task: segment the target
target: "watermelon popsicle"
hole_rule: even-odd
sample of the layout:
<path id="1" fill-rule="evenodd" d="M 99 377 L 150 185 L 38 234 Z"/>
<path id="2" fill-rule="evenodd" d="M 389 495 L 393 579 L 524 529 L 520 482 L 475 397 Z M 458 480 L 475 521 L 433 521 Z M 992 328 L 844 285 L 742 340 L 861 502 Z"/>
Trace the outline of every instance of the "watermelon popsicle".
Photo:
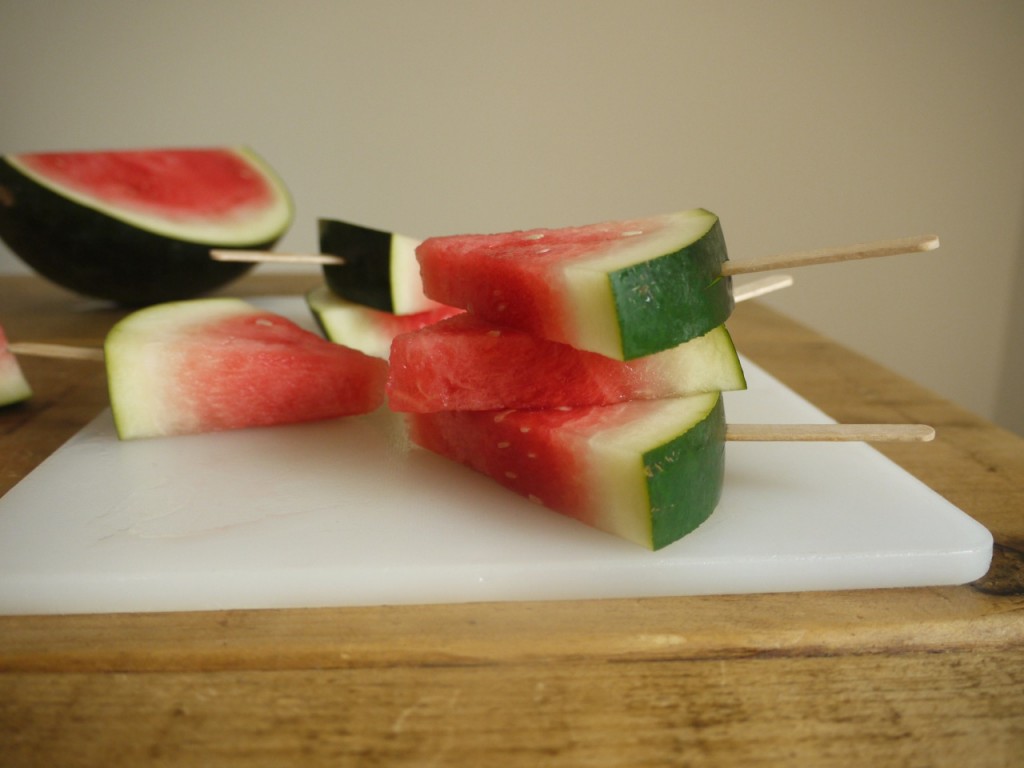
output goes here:
<path id="1" fill-rule="evenodd" d="M 518 328 L 534 335 L 626 361 L 660 352 L 702 335 L 725 322 L 734 308 L 731 275 L 793 266 L 934 249 L 939 241 L 931 236 L 794 254 L 746 262 L 729 262 L 719 217 L 701 208 L 658 216 L 556 229 L 536 229 L 497 234 L 436 237 L 425 239 L 416 250 L 425 294 L 440 303 L 460 307 L 495 324 Z"/>
<path id="2" fill-rule="evenodd" d="M 652 550 L 659 550 L 695 530 L 715 511 L 725 479 L 725 441 L 928 441 L 935 431 L 924 425 L 849 425 L 837 424 L 791 425 L 727 425 L 720 392 L 685 397 L 633 401 L 589 408 L 492 411 L 449 411 L 405 414 L 411 441 L 422 448 L 485 475 L 511 491 L 549 509 Z"/>

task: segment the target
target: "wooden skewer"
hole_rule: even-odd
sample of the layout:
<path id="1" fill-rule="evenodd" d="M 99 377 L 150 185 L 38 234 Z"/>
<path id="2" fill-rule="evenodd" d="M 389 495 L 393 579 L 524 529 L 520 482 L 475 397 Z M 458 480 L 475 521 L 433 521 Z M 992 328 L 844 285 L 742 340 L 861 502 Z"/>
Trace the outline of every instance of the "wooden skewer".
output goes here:
<path id="1" fill-rule="evenodd" d="M 935 235 L 922 235 L 845 246 L 779 254 L 736 261 L 726 261 L 722 266 L 722 276 L 729 276 L 828 263 L 881 257 L 900 254 L 931 251 L 939 247 L 939 238 Z M 308 254 L 226 249 L 214 249 L 209 252 L 212 259 L 220 261 L 328 265 L 344 265 L 344 257 L 328 254 Z"/>
<path id="2" fill-rule="evenodd" d="M 846 246 L 774 255 L 737 261 L 726 261 L 722 266 L 722 275 L 727 276 L 828 263 L 873 258 L 908 253 L 931 251 L 939 247 L 939 238 L 934 235 L 922 235 Z"/>
<path id="3" fill-rule="evenodd" d="M 735 285 L 733 289 L 733 297 L 735 302 L 740 302 L 755 298 L 791 286 L 794 282 L 792 276 L 786 275 L 766 276 L 740 285 Z"/>
<path id="4" fill-rule="evenodd" d="M 293 264 L 336 265 L 343 265 L 346 261 L 337 255 L 323 254 L 286 253 L 260 251 L 222 249 L 212 249 L 210 253 L 211 258 L 218 261 L 233 262 L 247 262 L 254 263 L 259 262 Z"/>
<path id="5" fill-rule="evenodd" d="M 104 353 L 102 348 L 92 347 L 82 347 L 57 344 L 30 342 L 17 342 L 9 345 L 8 349 L 16 355 L 34 356 L 54 358 L 104 361 Z"/>
<path id="6" fill-rule="evenodd" d="M 726 428 L 726 441 L 750 441 L 843 442 L 927 442 L 934 439 L 935 431 L 931 426 L 919 424 L 729 424 Z"/>

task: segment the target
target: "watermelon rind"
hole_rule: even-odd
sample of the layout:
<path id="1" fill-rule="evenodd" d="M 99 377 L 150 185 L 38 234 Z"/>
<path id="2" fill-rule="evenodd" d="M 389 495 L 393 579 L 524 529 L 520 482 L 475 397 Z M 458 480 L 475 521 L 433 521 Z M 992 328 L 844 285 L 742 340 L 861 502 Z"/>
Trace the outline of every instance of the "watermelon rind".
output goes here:
<path id="1" fill-rule="evenodd" d="M 344 264 L 323 266 L 325 282 L 339 296 L 352 302 L 397 315 L 414 314 L 436 308 L 438 304 L 424 296 L 415 252 L 420 240 L 398 233 L 388 232 L 335 219 L 321 218 L 318 222 L 320 253 L 344 258 Z"/>
<path id="2" fill-rule="evenodd" d="M 305 293 L 306 303 L 323 335 L 332 342 L 344 345 L 375 357 L 386 359 L 390 357 L 392 341 L 397 334 L 411 332 L 461 311 L 437 305 L 435 309 L 413 314 L 397 315 L 343 299 L 324 284 Z"/>
<path id="3" fill-rule="evenodd" d="M 0 407 L 25 401 L 32 397 L 33 392 L 16 359 L 10 352 L 0 349 Z"/>
<path id="4" fill-rule="evenodd" d="M 220 149 L 237 155 L 252 173 L 260 174 L 272 192 L 270 202 L 229 219 L 185 222 L 108 205 L 79 191 L 70 190 L 27 168 L 17 154 L 0 157 L 0 237 L 12 252 L 42 276 L 76 293 L 132 306 L 196 297 L 224 286 L 254 268 L 252 263 L 214 261 L 209 254 L 210 248 L 266 250 L 272 248 L 290 227 L 295 215 L 291 196 L 280 178 L 261 157 L 246 147 Z"/>

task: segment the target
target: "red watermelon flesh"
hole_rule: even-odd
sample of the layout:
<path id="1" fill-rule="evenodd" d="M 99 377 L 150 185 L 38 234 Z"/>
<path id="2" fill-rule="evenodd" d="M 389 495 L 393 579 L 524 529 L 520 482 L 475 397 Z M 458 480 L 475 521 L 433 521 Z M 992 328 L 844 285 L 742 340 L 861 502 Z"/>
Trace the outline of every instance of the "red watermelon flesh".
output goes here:
<path id="1" fill-rule="evenodd" d="M 549 409 L 526 411 L 453 411 L 407 414 L 411 440 L 425 449 L 472 468 L 531 501 L 651 549 L 662 548 L 697 528 L 713 511 L 720 497 L 724 472 L 724 412 L 718 392 L 688 397 L 628 402 L 616 405 L 577 409 Z"/>
<path id="2" fill-rule="evenodd" d="M 32 391 L 24 376 L 17 359 L 14 354 L 10 351 L 4 330 L 0 326 L 0 406 L 8 405 L 25 400 L 31 397 Z"/>
<path id="3" fill-rule="evenodd" d="M 428 238 L 416 248 L 425 295 L 441 303 L 466 309 L 493 323 L 518 328 L 531 334 L 622 360 L 656 353 L 701 335 L 725 322 L 733 307 L 730 279 L 721 276 L 721 264 L 727 257 L 718 218 L 704 209 L 695 209 L 674 214 L 557 229 L 539 229 L 487 235 L 468 235 Z"/>
<path id="4" fill-rule="evenodd" d="M 650 399 L 745 388 L 745 382 L 736 350 L 724 326 L 667 351 L 624 362 L 548 340 L 512 328 L 495 326 L 467 312 L 415 331 L 397 336 L 392 343 L 387 391 L 390 409 L 401 412 L 553 408 L 607 405 L 637 399 Z"/>
<path id="5" fill-rule="evenodd" d="M 226 222 L 241 221 L 254 216 L 266 216 L 267 211 L 279 205 L 280 193 L 268 169 L 266 174 L 256 173 L 261 162 L 251 152 L 232 148 L 196 148 L 192 149 L 158 149 L 93 152 L 63 152 L 31 153 L 11 156 L 9 160 L 44 184 L 57 186 L 67 195 L 87 204 L 91 203 L 113 208 L 124 218 L 156 219 L 171 222 L 178 228 L 221 226 Z M 263 236 L 249 233 L 248 237 L 255 241 Z"/>
<path id="6" fill-rule="evenodd" d="M 330 419 L 373 411 L 383 403 L 387 362 L 328 341 L 282 317 L 235 299 L 201 299 L 157 305 L 129 315 L 112 328 L 105 345 L 112 410 L 120 438 L 125 439 L 217 431 Z"/>

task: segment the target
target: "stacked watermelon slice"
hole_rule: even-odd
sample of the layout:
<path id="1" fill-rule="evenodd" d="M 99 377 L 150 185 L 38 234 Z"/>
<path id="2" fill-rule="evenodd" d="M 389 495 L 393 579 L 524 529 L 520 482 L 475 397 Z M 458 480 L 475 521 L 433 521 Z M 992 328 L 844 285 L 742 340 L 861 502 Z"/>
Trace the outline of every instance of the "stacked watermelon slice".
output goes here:
<path id="1" fill-rule="evenodd" d="M 515 492 L 549 508 L 654 550 L 662 548 L 697 528 L 717 506 L 723 481 L 725 417 L 720 392 L 746 387 L 739 360 L 724 323 L 733 306 L 730 281 L 720 275 L 726 252 L 718 218 L 701 208 L 665 216 L 563 229 L 431 238 L 416 249 L 426 296 L 466 312 L 394 339 L 387 392 L 392 409 L 406 412 L 412 441 L 418 445 L 485 474 Z"/>

